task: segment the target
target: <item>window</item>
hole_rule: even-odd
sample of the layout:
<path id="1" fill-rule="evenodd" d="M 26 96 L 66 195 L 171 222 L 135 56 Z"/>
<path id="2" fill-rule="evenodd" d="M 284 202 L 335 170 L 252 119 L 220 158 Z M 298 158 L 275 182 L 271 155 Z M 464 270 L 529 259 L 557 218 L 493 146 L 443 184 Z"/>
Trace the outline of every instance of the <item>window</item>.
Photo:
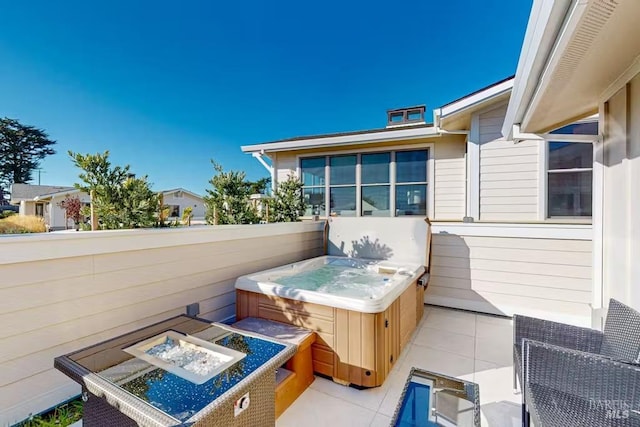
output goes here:
<path id="1" fill-rule="evenodd" d="M 589 218 L 592 214 L 592 176 L 593 154 L 592 144 L 586 143 L 560 142 L 548 142 L 548 174 L 547 178 L 548 196 L 548 217 L 577 217 L 584 216 Z"/>
<path id="2" fill-rule="evenodd" d="M 397 151 L 304 158 L 300 161 L 301 176 L 303 183 L 303 192 L 307 206 L 306 215 L 327 215 L 324 203 L 329 203 L 330 209 L 328 213 L 333 216 L 386 216 L 427 215 L 427 169 L 428 153 L 427 149 L 417 150 Z"/>
<path id="3" fill-rule="evenodd" d="M 547 146 L 547 217 L 590 217 L 592 213 L 592 183 L 593 149 L 592 144 L 588 143 L 571 142 L 570 136 L 560 141 L 548 141 Z M 550 133 L 561 135 L 598 135 L 598 122 L 592 120 L 574 123 L 555 130 Z"/>
<path id="4" fill-rule="evenodd" d="M 300 163 L 303 186 L 303 196 L 306 203 L 306 208 L 305 215 L 309 216 L 314 215 L 326 216 L 325 203 L 325 157 L 317 157 L 302 159 Z"/>
<path id="5" fill-rule="evenodd" d="M 396 162 L 395 199 L 396 216 L 411 215 L 426 215 L 427 197 L 427 150 L 416 150 L 414 151 L 404 151 L 396 153 Z"/>
<path id="6" fill-rule="evenodd" d="M 330 188 L 329 192 L 330 196 L 330 209 L 331 215 L 338 215 L 355 216 L 356 208 L 356 165 L 357 159 L 356 155 L 347 155 L 343 156 L 334 156 L 329 159 L 330 169 L 329 167 L 330 175 L 329 182 Z"/>
<path id="7" fill-rule="evenodd" d="M 417 106 L 392 110 L 387 110 L 387 126 L 392 126 L 406 124 L 411 124 L 420 123 L 424 122 L 424 117 L 426 109 L 427 108 L 423 105 Z"/>
<path id="8" fill-rule="evenodd" d="M 390 216 L 390 166 L 391 158 L 390 153 L 377 153 L 373 154 L 361 154 L 361 216 Z"/>
<path id="9" fill-rule="evenodd" d="M 44 217 L 44 204 L 40 203 L 36 203 L 35 206 L 35 215 L 40 217 Z"/>
<path id="10" fill-rule="evenodd" d="M 178 205 L 169 205 L 169 209 L 170 213 L 169 217 L 179 217 L 180 215 L 180 206 Z"/>

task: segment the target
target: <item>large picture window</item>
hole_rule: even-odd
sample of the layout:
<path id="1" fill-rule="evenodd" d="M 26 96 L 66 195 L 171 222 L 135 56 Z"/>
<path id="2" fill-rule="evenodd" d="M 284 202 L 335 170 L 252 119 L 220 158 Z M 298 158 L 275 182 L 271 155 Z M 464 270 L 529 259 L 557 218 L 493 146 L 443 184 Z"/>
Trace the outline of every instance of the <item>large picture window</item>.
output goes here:
<path id="1" fill-rule="evenodd" d="M 304 158 L 300 159 L 300 168 L 303 185 L 303 192 L 307 206 L 306 215 L 357 216 L 387 216 L 427 215 L 427 171 L 428 149 L 395 151 Z M 329 212 L 324 208 L 328 202 Z"/>
<path id="2" fill-rule="evenodd" d="M 592 213 L 592 176 L 593 154 L 592 144 L 586 143 L 560 142 L 548 142 L 548 174 L 547 178 L 548 198 L 548 217 L 590 217 Z"/>

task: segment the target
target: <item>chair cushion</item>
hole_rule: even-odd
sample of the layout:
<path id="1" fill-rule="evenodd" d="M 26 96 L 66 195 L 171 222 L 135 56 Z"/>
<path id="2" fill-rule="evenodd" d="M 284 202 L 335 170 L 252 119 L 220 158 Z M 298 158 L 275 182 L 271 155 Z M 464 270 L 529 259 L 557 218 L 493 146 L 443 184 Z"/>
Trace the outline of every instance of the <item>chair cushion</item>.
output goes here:
<path id="1" fill-rule="evenodd" d="M 611 299 L 609 305 L 606 322 L 603 333 L 603 341 L 601 349 L 601 354 L 621 361 L 640 364 L 640 313 L 616 300 Z"/>

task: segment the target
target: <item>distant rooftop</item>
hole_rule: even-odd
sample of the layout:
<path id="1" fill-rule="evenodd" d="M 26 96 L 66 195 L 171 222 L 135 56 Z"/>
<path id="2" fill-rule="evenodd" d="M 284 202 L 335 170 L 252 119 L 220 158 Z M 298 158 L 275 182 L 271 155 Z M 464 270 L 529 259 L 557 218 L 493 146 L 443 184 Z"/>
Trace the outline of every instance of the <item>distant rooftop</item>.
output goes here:
<path id="1" fill-rule="evenodd" d="M 387 127 L 363 130 L 301 136 L 266 142 L 242 147 L 243 152 L 279 151 L 291 149 L 311 148 L 322 146 L 345 145 L 399 139 L 409 139 L 435 135 L 435 130 L 432 124 L 425 122 L 425 104 L 397 109 L 387 110 Z"/>
<path id="2" fill-rule="evenodd" d="M 31 200 L 38 196 L 54 193 L 73 190 L 75 189 L 74 187 L 64 186 L 37 185 L 25 184 L 13 184 L 11 187 L 11 204 L 17 204 L 24 200 Z"/>

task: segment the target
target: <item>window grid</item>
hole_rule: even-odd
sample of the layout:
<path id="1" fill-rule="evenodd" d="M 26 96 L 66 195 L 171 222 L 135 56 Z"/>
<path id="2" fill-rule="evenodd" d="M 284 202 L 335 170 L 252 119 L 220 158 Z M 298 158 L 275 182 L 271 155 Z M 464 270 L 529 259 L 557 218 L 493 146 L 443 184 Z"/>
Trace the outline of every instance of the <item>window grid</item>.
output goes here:
<path id="1" fill-rule="evenodd" d="M 550 147 L 550 143 L 555 142 L 549 139 L 545 145 L 546 167 L 547 171 L 545 179 L 546 181 L 546 218 L 590 218 L 592 215 L 570 214 L 552 214 L 552 209 L 554 209 L 551 200 L 552 191 L 550 183 L 550 177 L 556 175 L 554 176 L 572 174 L 592 173 L 594 168 L 590 167 L 558 168 L 549 169 Z M 571 144 L 584 144 L 579 142 L 571 142 Z M 578 199 L 582 199 L 582 194 L 580 194 Z"/>
<path id="2" fill-rule="evenodd" d="M 406 216 L 397 214 L 397 187 L 408 186 L 424 186 L 425 190 L 424 195 L 425 215 L 427 215 L 429 206 L 428 201 L 428 165 L 430 150 L 427 148 L 418 148 L 414 149 L 387 151 L 364 153 L 349 153 L 324 156 L 325 172 L 325 185 L 311 185 L 303 186 L 303 189 L 324 189 L 325 205 L 324 214 L 329 217 L 332 213 L 331 202 L 331 188 L 351 188 L 355 187 L 355 216 L 363 216 L 362 199 L 363 188 L 372 187 L 389 187 L 389 217 Z M 396 153 L 408 151 L 426 151 L 425 166 L 426 173 L 424 181 L 397 181 L 397 172 Z M 369 154 L 386 154 L 387 152 L 390 156 L 389 167 L 389 182 L 385 183 L 362 183 L 362 156 Z M 351 155 L 356 155 L 355 174 L 355 184 L 332 184 L 330 179 L 331 175 L 331 158 L 348 156 Z M 309 157 L 300 157 L 300 166 L 305 159 L 317 158 L 320 156 L 313 156 Z M 302 167 L 300 169 L 302 175 Z"/>

